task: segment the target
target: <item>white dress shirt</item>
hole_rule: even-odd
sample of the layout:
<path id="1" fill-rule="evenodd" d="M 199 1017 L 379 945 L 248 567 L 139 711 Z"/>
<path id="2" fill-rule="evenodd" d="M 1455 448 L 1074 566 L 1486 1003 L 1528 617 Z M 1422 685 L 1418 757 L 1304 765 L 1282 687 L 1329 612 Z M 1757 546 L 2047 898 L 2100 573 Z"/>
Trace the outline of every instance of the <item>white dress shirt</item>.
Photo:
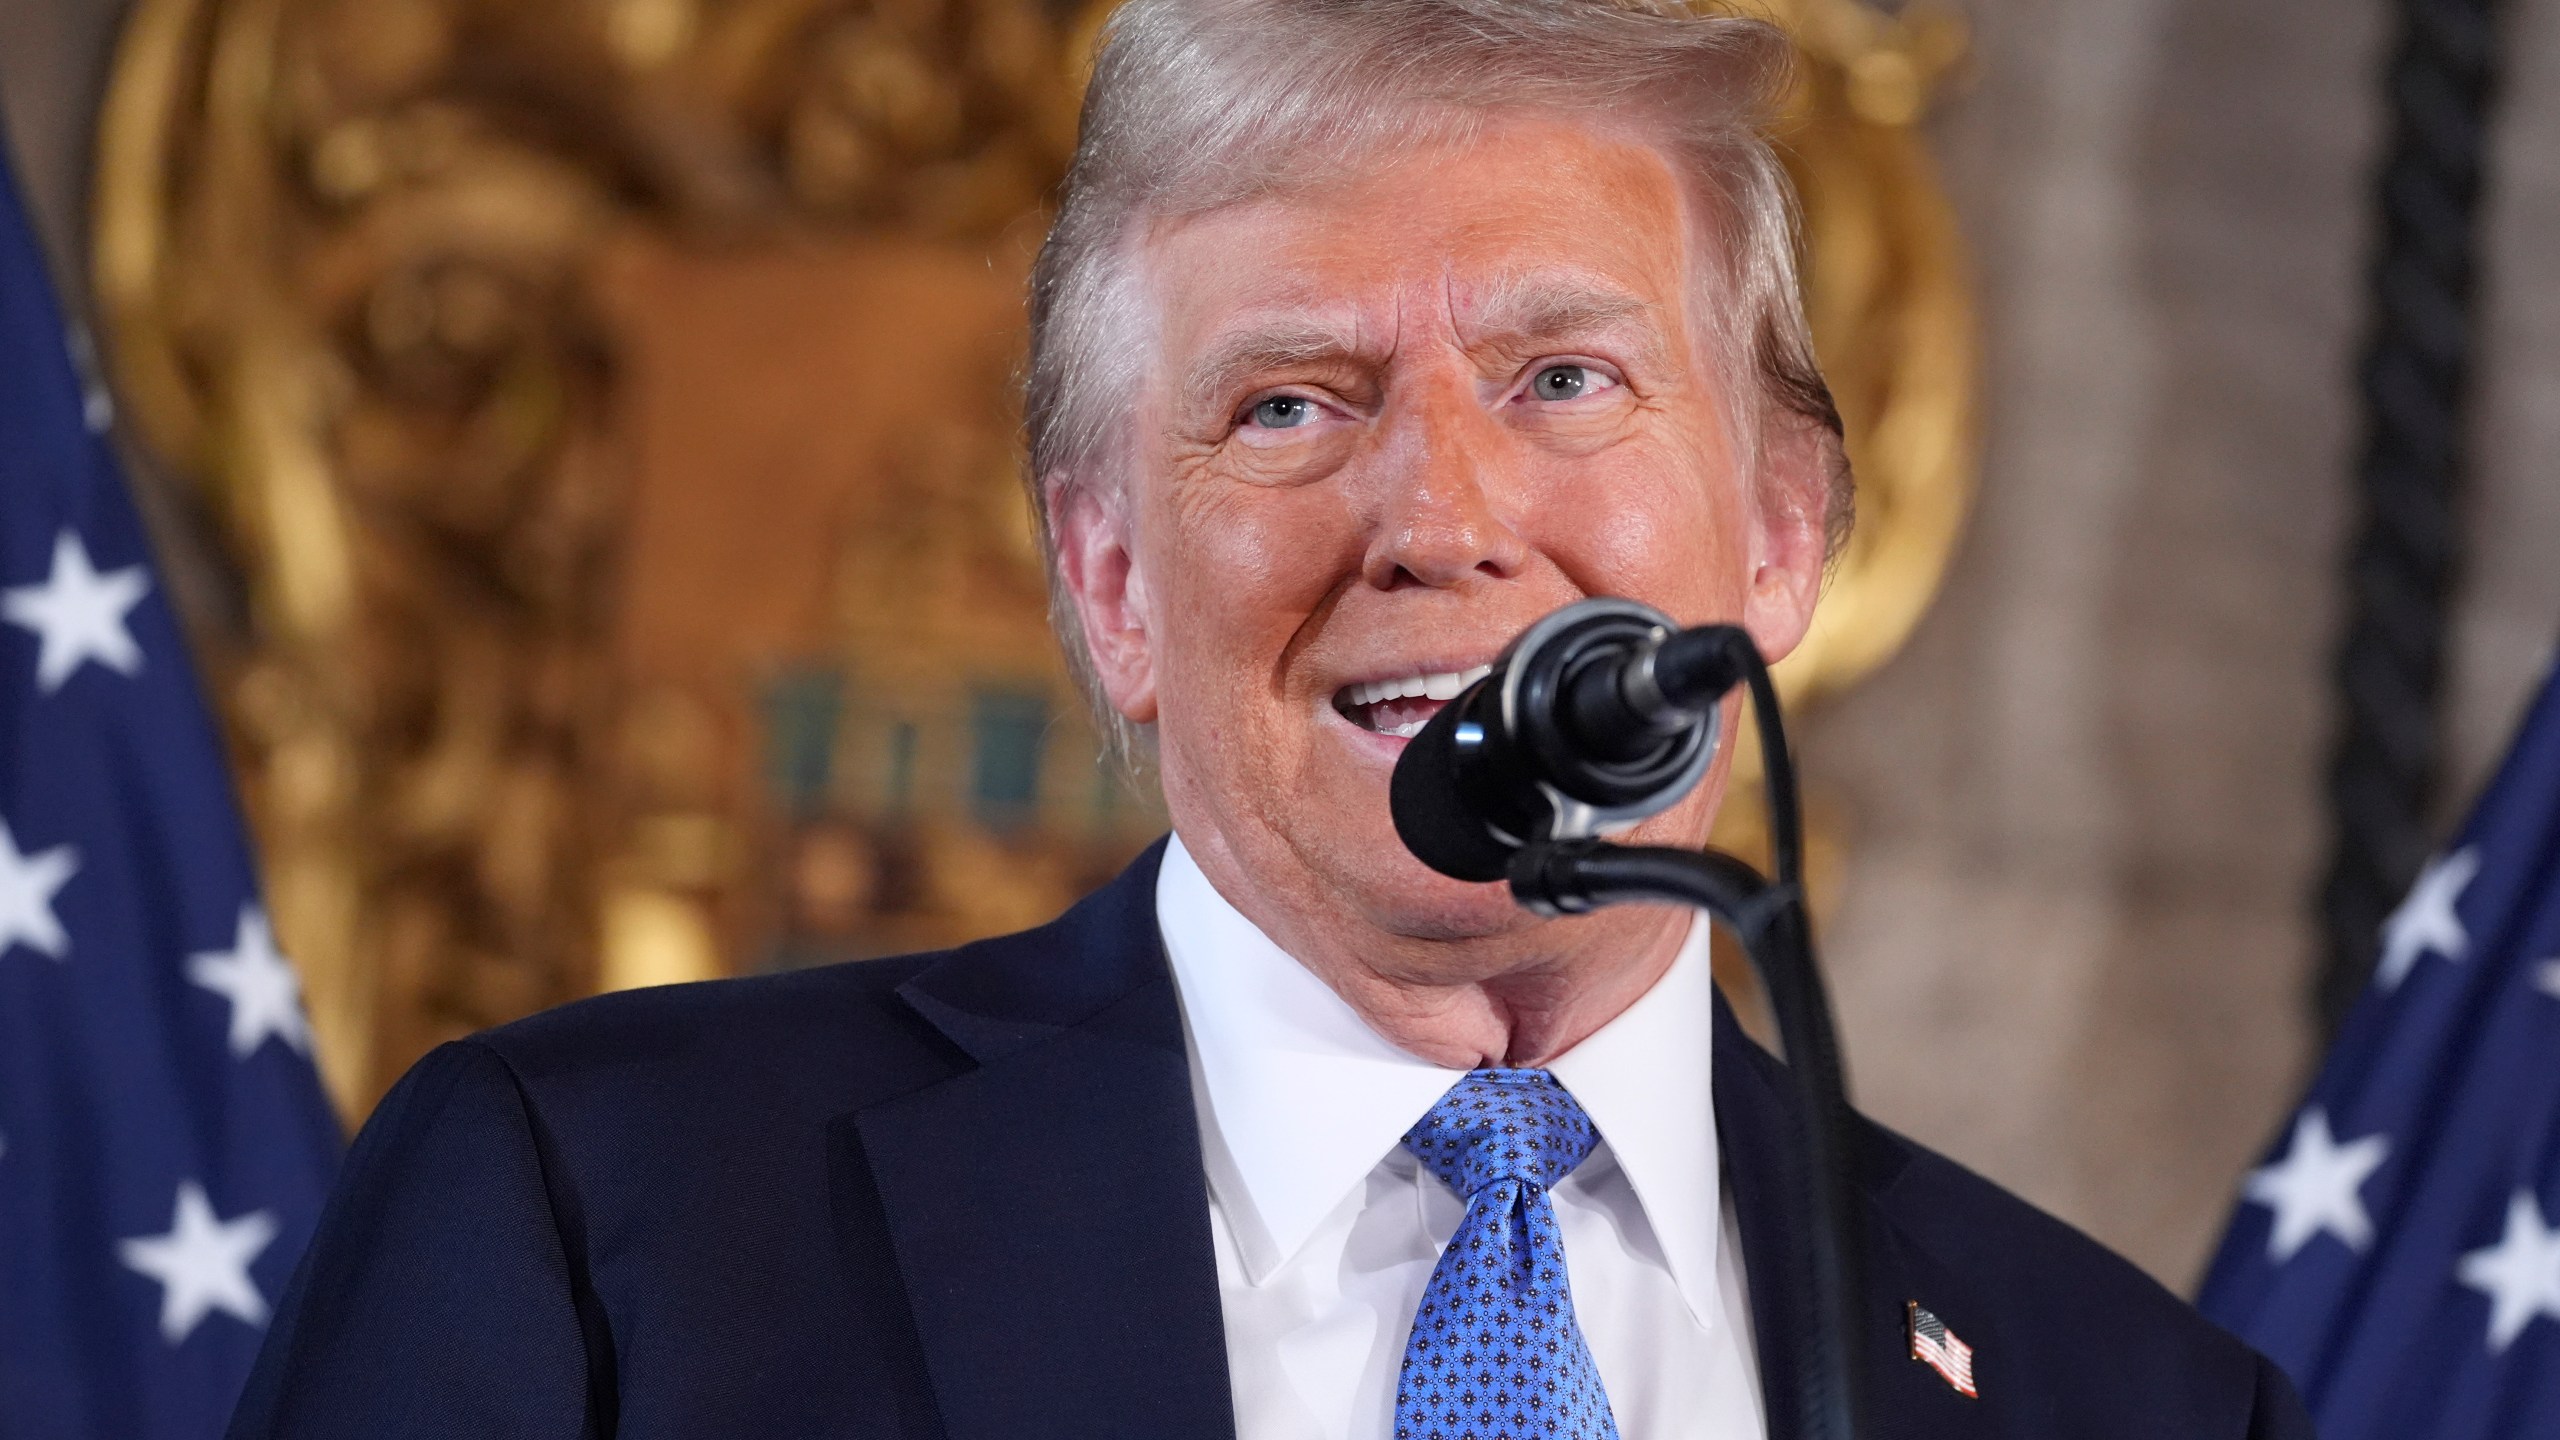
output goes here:
<path id="1" fill-rule="evenodd" d="M 1394 1047 L 1219 894 L 1177 838 L 1166 849 L 1155 900 L 1189 1039 L 1239 1440 L 1385 1440 L 1393 1435 L 1398 1373 L 1413 1317 L 1439 1254 L 1464 1216 L 1464 1203 L 1403 1148 L 1400 1137 L 1466 1072 L 1439 1067 Z M 1628 1010 L 1547 1067 L 1585 1109 L 1603 1138 L 1581 1165 L 1552 1190 L 1575 1310 L 1602 1378 L 1622 1440 L 1761 1440 L 1765 1433 L 1738 1246 L 1719 1170 L 1711 1091 L 1711 974 L 1703 920 L 1662 980 Z"/>

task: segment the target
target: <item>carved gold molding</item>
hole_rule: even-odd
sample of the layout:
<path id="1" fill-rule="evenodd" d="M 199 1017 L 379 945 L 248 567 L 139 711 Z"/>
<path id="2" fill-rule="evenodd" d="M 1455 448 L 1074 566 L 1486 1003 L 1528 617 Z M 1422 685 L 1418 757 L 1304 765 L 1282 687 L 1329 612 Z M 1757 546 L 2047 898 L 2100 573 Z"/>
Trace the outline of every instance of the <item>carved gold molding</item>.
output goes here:
<path id="1" fill-rule="evenodd" d="M 1892 17 L 1854 0 L 1794 0 L 1780 11 L 1808 57 L 1787 150 L 1805 215 L 1804 283 L 1817 350 L 1844 416 L 1858 483 L 1859 524 L 1832 578 L 1807 641 L 1779 670 L 1791 699 L 1802 704 L 1851 685 L 1900 648 L 1937 590 L 1972 499 L 1977 363 L 1973 309 L 1961 238 L 1918 124 L 1967 45 L 1961 24 L 1945 12 L 1917 6 Z"/>

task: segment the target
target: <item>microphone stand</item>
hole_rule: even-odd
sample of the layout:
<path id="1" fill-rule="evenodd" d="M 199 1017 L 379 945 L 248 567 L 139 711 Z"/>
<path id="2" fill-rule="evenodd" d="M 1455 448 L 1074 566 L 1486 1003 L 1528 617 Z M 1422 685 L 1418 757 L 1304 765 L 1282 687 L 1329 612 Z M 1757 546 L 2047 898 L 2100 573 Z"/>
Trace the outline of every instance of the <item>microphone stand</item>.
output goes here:
<path id="1" fill-rule="evenodd" d="M 1720 851 L 1614 845 L 1590 838 L 1526 844 L 1511 855 L 1507 876 L 1515 899 L 1540 915 L 1583 913 L 1604 905 L 1634 902 L 1674 903 L 1701 908 L 1733 929 L 1766 989 L 1783 1043 L 1803 1160 L 1791 1178 L 1807 1219 L 1805 1261 L 1810 1273 L 1810 1309 L 1795 1307 L 1807 1340 L 1795 1403 L 1798 1440 L 1855 1440 L 1863 1434 L 1862 1375 L 1857 1363 L 1862 1275 L 1860 1238 L 1850 1195 L 1851 1125 L 1835 1032 L 1812 942 L 1802 875 L 1802 819 L 1796 780 L 1768 667 L 1746 634 L 1728 626 L 1724 659 L 1745 677 L 1751 692 L 1764 769 L 1776 878 L 1765 878 L 1743 861 Z"/>

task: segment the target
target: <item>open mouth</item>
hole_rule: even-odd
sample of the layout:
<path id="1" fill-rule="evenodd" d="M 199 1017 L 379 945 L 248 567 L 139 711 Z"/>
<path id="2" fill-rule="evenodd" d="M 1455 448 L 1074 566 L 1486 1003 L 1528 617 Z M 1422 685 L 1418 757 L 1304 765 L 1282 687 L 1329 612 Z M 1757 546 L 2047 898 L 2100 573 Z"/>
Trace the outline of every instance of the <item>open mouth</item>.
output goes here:
<path id="1" fill-rule="evenodd" d="M 1478 666 L 1462 671 L 1428 672 L 1349 685 L 1337 692 L 1332 703 L 1339 714 L 1365 730 L 1397 738 L 1411 738 L 1448 701 L 1490 672 L 1490 666 Z"/>

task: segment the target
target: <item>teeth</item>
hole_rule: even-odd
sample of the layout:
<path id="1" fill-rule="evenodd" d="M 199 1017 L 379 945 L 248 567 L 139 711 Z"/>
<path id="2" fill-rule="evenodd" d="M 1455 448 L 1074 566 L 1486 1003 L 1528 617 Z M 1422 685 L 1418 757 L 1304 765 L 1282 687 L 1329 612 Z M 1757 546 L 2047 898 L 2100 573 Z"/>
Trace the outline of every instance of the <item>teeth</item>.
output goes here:
<path id="1" fill-rule="evenodd" d="M 1488 664 L 1457 672 L 1437 672 L 1362 683 L 1349 688 L 1349 702 L 1354 708 L 1405 698 L 1453 699 L 1464 689 L 1491 672 Z M 1413 730 L 1398 728 L 1382 732 L 1409 735 Z"/>

